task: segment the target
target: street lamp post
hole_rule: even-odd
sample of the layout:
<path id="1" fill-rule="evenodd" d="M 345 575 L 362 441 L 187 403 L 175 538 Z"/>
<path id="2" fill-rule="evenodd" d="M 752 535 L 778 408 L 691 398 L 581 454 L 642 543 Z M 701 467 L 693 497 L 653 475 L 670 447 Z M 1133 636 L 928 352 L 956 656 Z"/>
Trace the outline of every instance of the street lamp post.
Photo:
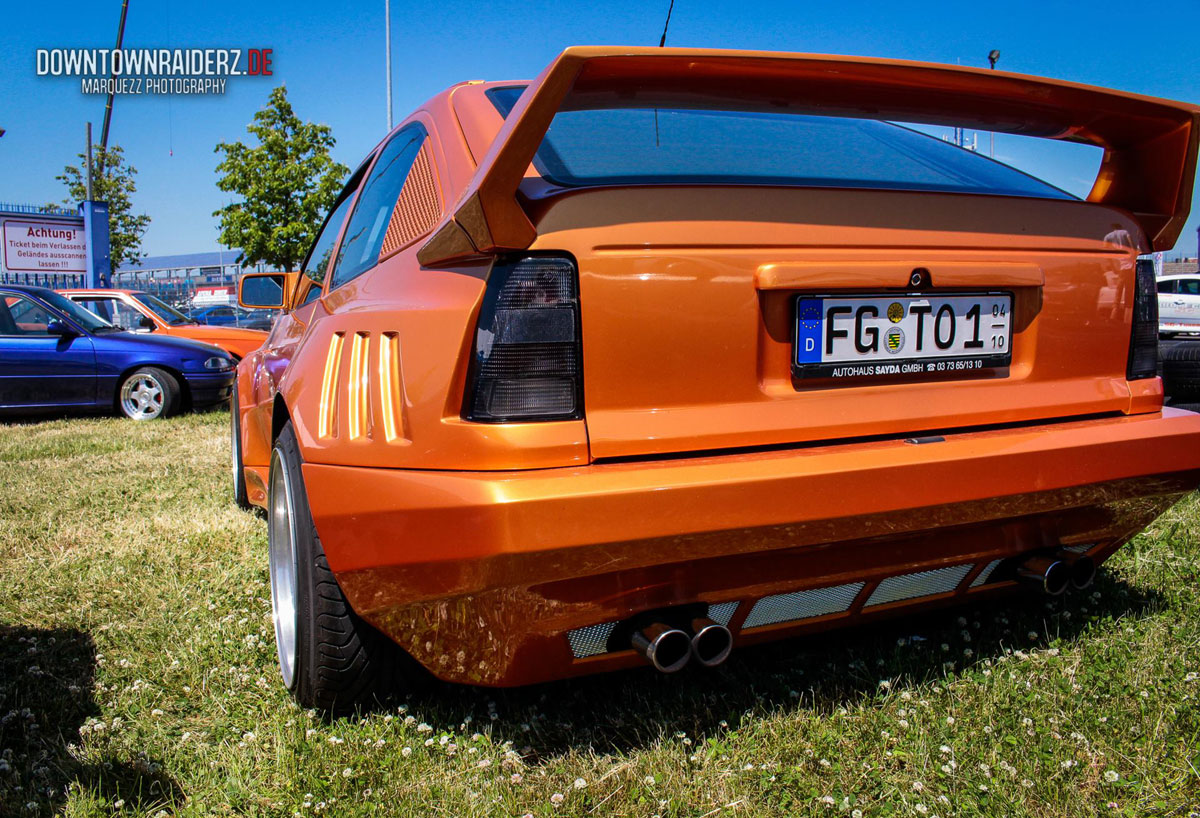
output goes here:
<path id="1" fill-rule="evenodd" d="M 988 53 L 988 59 L 991 70 L 994 70 L 997 62 L 1000 56 L 1000 50 L 994 49 Z M 990 134 L 990 148 L 989 152 L 990 158 L 994 158 L 994 130 Z"/>
<path id="2" fill-rule="evenodd" d="M 386 55 L 385 59 L 387 112 L 387 126 L 389 133 L 393 126 L 392 70 L 391 65 L 391 37 L 390 14 L 390 0 L 385 0 L 385 47 Z"/>

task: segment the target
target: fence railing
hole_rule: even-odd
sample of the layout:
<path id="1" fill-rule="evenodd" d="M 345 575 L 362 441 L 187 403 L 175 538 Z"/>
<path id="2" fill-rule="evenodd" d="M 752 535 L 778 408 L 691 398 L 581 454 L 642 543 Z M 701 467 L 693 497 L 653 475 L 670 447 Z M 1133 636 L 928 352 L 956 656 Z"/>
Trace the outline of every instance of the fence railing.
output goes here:
<path id="1" fill-rule="evenodd" d="M 0 202 L 0 215 L 7 213 L 67 216 L 78 216 L 77 212 L 73 210 L 51 205 L 41 205 L 10 203 Z"/>
<path id="2" fill-rule="evenodd" d="M 16 272 L 0 271 L 0 284 L 19 284 L 46 287 L 53 289 L 86 288 L 86 275 L 82 273 L 44 272 Z"/>

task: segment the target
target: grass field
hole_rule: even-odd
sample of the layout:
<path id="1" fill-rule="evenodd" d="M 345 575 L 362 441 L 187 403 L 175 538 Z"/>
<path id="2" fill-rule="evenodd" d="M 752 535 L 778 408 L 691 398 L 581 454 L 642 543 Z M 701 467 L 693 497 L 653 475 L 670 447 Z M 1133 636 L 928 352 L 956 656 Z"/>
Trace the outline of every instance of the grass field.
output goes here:
<path id="1" fill-rule="evenodd" d="M 509 692 L 442 687 L 364 717 L 327 722 L 295 706 L 278 682 L 270 620 L 264 523 L 229 502 L 225 412 L 140 424 L 114 419 L 75 419 L 0 427 L 0 815 L 357 815 L 986 816 L 1196 815 L 1200 807 L 1200 509 L 1194 496 L 1164 516 L 1109 563 L 1092 591 L 1049 604 L 1033 598 L 1001 608 L 973 608 L 824 639 L 735 652 L 724 668 L 665 678 L 639 671 Z"/>

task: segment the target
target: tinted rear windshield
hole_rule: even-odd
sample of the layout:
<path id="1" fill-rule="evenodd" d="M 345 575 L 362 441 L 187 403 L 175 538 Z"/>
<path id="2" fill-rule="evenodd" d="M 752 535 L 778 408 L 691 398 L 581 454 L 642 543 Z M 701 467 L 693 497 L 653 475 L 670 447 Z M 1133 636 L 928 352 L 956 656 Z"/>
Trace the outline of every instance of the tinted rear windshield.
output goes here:
<path id="1" fill-rule="evenodd" d="M 896 124 L 872 120 L 765 111 L 722 109 L 722 101 L 698 99 L 693 107 L 652 108 L 641 101 L 629 107 L 591 107 L 557 112 L 534 159 L 534 167 L 547 181 L 564 186 L 651 184 L 736 184 L 868 188 L 989 194 L 1061 199 L 1075 198 L 1066 192 L 1025 173 L 942 140 Z M 491 89 L 487 94 L 503 117 L 507 115 L 524 89 L 520 86 Z"/>

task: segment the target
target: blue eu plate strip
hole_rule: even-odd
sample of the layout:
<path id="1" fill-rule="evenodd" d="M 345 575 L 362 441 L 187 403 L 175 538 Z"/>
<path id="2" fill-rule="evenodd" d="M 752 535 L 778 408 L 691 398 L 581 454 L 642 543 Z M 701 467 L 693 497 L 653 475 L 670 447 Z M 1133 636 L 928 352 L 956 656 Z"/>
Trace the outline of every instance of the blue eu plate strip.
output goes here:
<path id="1" fill-rule="evenodd" d="M 823 298 L 800 298 L 797 304 L 797 316 L 796 363 L 800 364 L 821 362 L 821 349 L 823 310 Z"/>

